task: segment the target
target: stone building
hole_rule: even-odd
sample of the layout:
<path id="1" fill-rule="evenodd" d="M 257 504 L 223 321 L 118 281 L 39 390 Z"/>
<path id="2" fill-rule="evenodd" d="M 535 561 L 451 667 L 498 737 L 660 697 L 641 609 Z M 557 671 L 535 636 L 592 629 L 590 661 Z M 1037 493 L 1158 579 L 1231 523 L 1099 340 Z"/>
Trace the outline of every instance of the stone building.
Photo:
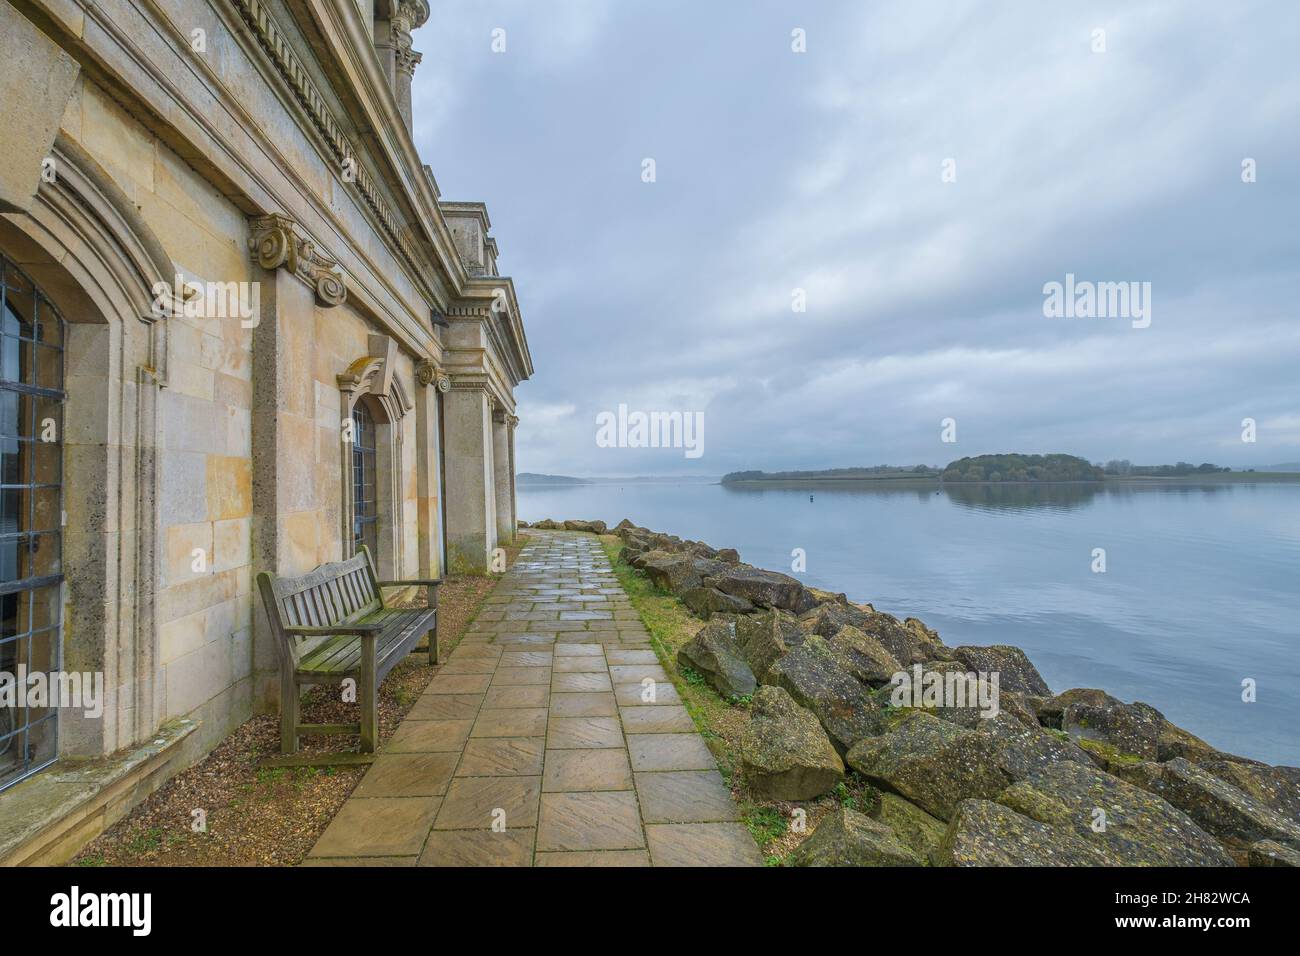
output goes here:
<path id="1" fill-rule="evenodd" d="M 62 858 L 251 715 L 278 709 L 277 658 L 252 580 L 261 569 L 296 574 L 369 545 L 382 578 L 438 577 L 446 569 L 483 569 L 514 530 L 514 387 L 533 371 L 513 283 L 501 274 L 484 204 L 445 201 L 411 137 L 412 32 L 429 17 L 424 0 L 0 0 L 0 286 L 4 298 L 0 352 L 0 609 L 0 671 L 103 675 L 102 708 L 43 707 L 29 696 L 0 714 L 0 863 Z"/>

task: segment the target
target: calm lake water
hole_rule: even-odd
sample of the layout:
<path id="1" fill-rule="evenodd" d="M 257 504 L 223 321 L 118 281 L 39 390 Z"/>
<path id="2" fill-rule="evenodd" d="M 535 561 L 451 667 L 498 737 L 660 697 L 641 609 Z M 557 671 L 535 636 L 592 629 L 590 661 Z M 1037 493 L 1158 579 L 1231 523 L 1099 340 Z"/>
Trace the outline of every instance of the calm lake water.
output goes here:
<path id="1" fill-rule="evenodd" d="M 739 550 L 743 561 L 789 572 L 795 547 L 807 552 L 806 584 L 837 591 L 897 616 L 920 617 L 950 645 L 1007 643 L 1024 648 L 1054 690 L 1096 686 L 1124 700 L 1143 700 L 1219 748 L 1273 763 L 1300 765 L 1300 484 L 958 486 L 911 488 L 872 485 L 749 487 L 688 483 L 630 483 L 518 488 L 520 518 L 601 519 L 612 525 L 625 517 L 642 526 Z M 1242 703 L 1242 679 L 1257 681 L 1257 702 Z M 1094 548 L 1105 548 L 1107 573 L 1092 572 Z"/>

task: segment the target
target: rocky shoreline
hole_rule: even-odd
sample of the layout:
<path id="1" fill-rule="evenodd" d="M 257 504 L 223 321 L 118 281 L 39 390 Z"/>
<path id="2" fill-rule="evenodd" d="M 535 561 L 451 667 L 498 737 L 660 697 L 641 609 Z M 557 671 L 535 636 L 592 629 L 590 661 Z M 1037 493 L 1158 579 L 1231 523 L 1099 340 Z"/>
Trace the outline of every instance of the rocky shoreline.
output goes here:
<path id="1" fill-rule="evenodd" d="M 918 618 L 898 619 L 839 594 L 806 587 L 796 577 L 743 564 L 735 551 L 652 531 L 624 520 L 611 531 L 602 521 L 543 521 L 531 527 L 618 535 L 624 543 L 622 559 L 678 598 L 706 624 L 678 654 L 678 663 L 698 672 L 722 697 L 751 699 L 751 716 L 741 744 L 743 773 L 754 794 L 773 800 L 811 800 L 834 789 L 851 769 L 883 794 L 869 814 L 843 808 L 825 817 L 786 862 L 796 865 L 1300 866 L 1300 768 L 1273 766 L 1217 750 L 1142 702 L 1125 703 L 1095 688 L 1053 692 L 1021 649 L 1006 645 L 949 647 Z"/>

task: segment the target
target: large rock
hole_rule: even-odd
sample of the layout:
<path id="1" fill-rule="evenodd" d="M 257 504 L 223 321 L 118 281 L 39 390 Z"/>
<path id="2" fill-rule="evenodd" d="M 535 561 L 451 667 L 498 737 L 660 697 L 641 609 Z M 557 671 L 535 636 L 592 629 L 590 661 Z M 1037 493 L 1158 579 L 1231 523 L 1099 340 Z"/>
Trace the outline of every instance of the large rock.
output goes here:
<path id="1" fill-rule="evenodd" d="M 800 616 L 801 625 L 809 632 L 828 639 L 833 638 L 844 626 L 853 626 L 860 629 L 866 626 L 871 618 L 870 614 L 846 602 L 831 601 L 821 602 Z M 815 592 L 810 592 L 816 601 Z"/>
<path id="2" fill-rule="evenodd" d="M 848 752 L 846 762 L 875 785 L 898 793 L 939 819 L 948 820 L 959 802 L 974 797 L 992 798 L 1011 782 L 1009 775 L 1002 771 L 994 758 L 992 740 L 920 711 L 913 711 L 904 715 L 888 733 L 858 741 Z"/>
<path id="3" fill-rule="evenodd" d="M 844 776 L 843 762 L 814 714 L 798 705 L 784 689 L 764 685 L 754 695 L 750 722 L 742 735 L 740 749 L 745 776 L 754 794 L 762 799 L 796 801 L 814 799 L 835 787 Z"/>
<path id="4" fill-rule="evenodd" d="M 866 614 L 866 618 L 852 625 L 868 636 L 873 637 L 902 665 L 952 659 L 952 648 L 945 648 L 938 635 L 914 618 L 908 618 L 903 622 L 878 610 L 872 610 L 870 605 L 852 605 Z"/>
<path id="5" fill-rule="evenodd" d="M 1089 842 L 1104 856 L 1108 864 L 1134 866 L 1230 866 L 1233 862 L 1218 843 L 1189 817 L 1164 800 L 1089 765 L 1066 761 L 1053 763 L 1007 788 L 996 800 L 1002 804 L 1037 821 L 1073 833 Z"/>
<path id="6" fill-rule="evenodd" d="M 598 534 L 603 534 L 607 533 L 607 527 L 604 521 L 598 521 L 572 520 L 573 519 L 564 521 L 564 529 L 574 531 L 583 531 Z"/>
<path id="7" fill-rule="evenodd" d="M 956 659 L 969 671 L 987 673 L 998 672 L 1001 689 L 1033 695 L 1045 696 L 1051 693 L 1049 687 L 1021 649 L 1006 645 L 995 645 L 986 647 L 972 646 L 960 646 L 952 649 Z"/>
<path id="8" fill-rule="evenodd" d="M 1254 764 L 1258 762 L 1221 752 L 1203 740 L 1162 717 L 1157 740 L 1157 760 L 1163 762 L 1182 756 L 1195 764 L 1201 764 L 1205 761 L 1217 761 L 1222 760 Z"/>
<path id="9" fill-rule="evenodd" d="M 842 605 L 848 605 L 847 595 L 842 592 L 832 592 L 809 586 L 808 591 L 819 605 L 826 603 L 836 603 Z"/>
<path id="10" fill-rule="evenodd" d="M 795 701 L 815 714 L 837 747 L 842 753 L 859 740 L 880 733 L 884 727 L 883 708 L 862 683 L 842 669 L 825 640 L 811 635 L 797 648 L 788 652 L 769 667 L 765 680 L 788 691 Z"/>
<path id="11" fill-rule="evenodd" d="M 688 553 L 700 558 L 709 559 L 715 559 L 719 552 L 706 543 L 697 541 L 691 541 L 689 540 L 684 543 L 684 550 Z"/>
<path id="12" fill-rule="evenodd" d="M 1066 691 L 1042 702 L 1038 709 L 1040 719 L 1047 725 L 1063 731 L 1083 741 L 1092 741 L 1106 746 L 1088 748 L 1111 763 L 1122 762 L 1124 757 L 1155 761 L 1158 755 L 1158 742 L 1164 719 L 1158 711 L 1144 703 L 1127 704 L 1099 690 L 1080 688 Z"/>
<path id="13" fill-rule="evenodd" d="M 974 728 L 975 732 L 991 738 L 998 766 L 1013 780 L 1020 780 L 1058 762 L 1069 762 L 1092 767 L 1092 762 L 1088 754 L 1073 742 L 1065 740 L 1038 726 L 1025 723 L 1012 714 L 1001 712 L 990 718 L 982 718 Z"/>
<path id="14" fill-rule="evenodd" d="M 726 567 L 721 562 L 694 556 L 688 553 L 679 553 L 650 559 L 643 556 L 641 567 L 653 584 L 662 589 L 680 595 L 689 590 L 701 587 L 706 576 L 721 567 Z"/>
<path id="15" fill-rule="evenodd" d="M 935 864 L 946 866 L 1104 866 L 1107 860 L 1097 847 L 1068 830 L 1041 823 L 1000 804 L 981 799 L 970 799 L 958 804 L 934 858 Z"/>
<path id="16" fill-rule="evenodd" d="M 977 798 L 993 799 L 1010 784 L 1058 761 L 1090 761 L 1079 749 L 1038 728 L 1029 727 L 1007 713 L 982 721 L 977 730 L 968 730 L 923 711 L 911 711 L 904 715 L 887 734 L 858 742 L 847 754 L 847 763 L 877 785 L 899 793 L 937 818 L 948 820 L 961 800 Z"/>
<path id="17" fill-rule="evenodd" d="M 1244 859 L 1251 843 L 1268 839 L 1300 850 L 1300 826 L 1251 797 L 1246 793 L 1182 758 L 1175 758 L 1165 763 L 1144 762 L 1122 769 L 1124 779 L 1162 798 L 1185 813 L 1203 829 L 1217 838 L 1238 857 Z"/>
<path id="18" fill-rule="evenodd" d="M 763 612 L 740 616 L 736 620 L 736 633 L 737 643 L 744 658 L 760 682 L 766 681 L 772 665 L 794 647 L 800 646 L 807 636 L 799 626 L 798 619 L 778 609 L 770 609 Z"/>
<path id="19" fill-rule="evenodd" d="M 674 553 L 656 547 L 646 550 L 636 551 L 624 550 L 624 557 L 632 567 L 644 570 L 647 564 L 659 561 L 676 559 Z"/>
<path id="20" fill-rule="evenodd" d="M 1272 841 L 1265 840 L 1256 842 L 1250 846 L 1247 856 L 1247 862 L 1250 867 L 1288 867 L 1295 868 L 1300 867 L 1300 851 Z"/>
<path id="21" fill-rule="evenodd" d="M 942 841 L 946 828 L 944 823 L 903 798 L 891 793 L 882 793 L 873 814 L 879 820 L 891 828 L 899 839 L 925 860 L 930 860 Z"/>
<path id="22" fill-rule="evenodd" d="M 841 667 L 862 682 L 874 687 L 888 684 L 896 673 L 901 672 L 902 666 L 877 640 L 850 624 L 844 624 L 829 642 L 832 652 Z"/>
<path id="23" fill-rule="evenodd" d="M 921 857 L 900 841 L 888 826 L 850 809 L 841 807 L 826 815 L 820 822 L 815 831 L 788 856 L 785 865 L 796 866 L 845 867 L 918 866 L 923 864 Z"/>
<path id="24" fill-rule="evenodd" d="M 620 535 L 624 532 L 634 529 L 638 527 L 631 522 L 630 519 L 624 518 L 614 528 L 615 533 L 619 533 Z"/>
<path id="25" fill-rule="evenodd" d="M 754 675 L 739 653 L 732 623 L 723 619 L 715 619 L 706 624 L 697 635 L 679 649 L 677 655 L 677 664 L 696 670 L 723 697 L 743 697 L 753 693 L 757 685 Z"/>
<path id="26" fill-rule="evenodd" d="M 695 616 L 707 619 L 716 613 L 737 614 L 747 614 L 755 609 L 748 600 L 721 592 L 714 588 L 701 586 L 685 589 L 679 595 L 682 602 Z"/>
<path id="27" fill-rule="evenodd" d="M 1225 759 L 1194 761 L 1189 760 L 1216 777 L 1234 786 L 1261 804 L 1278 813 L 1293 823 L 1300 824 L 1300 768 L 1280 766 L 1275 767 L 1253 762 Z"/>
<path id="28" fill-rule="evenodd" d="M 745 598 L 760 607 L 774 607 L 801 613 L 814 605 L 813 599 L 801 582 L 789 575 L 740 565 L 729 565 L 724 562 L 725 568 L 706 578 L 704 583 L 726 593 Z"/>

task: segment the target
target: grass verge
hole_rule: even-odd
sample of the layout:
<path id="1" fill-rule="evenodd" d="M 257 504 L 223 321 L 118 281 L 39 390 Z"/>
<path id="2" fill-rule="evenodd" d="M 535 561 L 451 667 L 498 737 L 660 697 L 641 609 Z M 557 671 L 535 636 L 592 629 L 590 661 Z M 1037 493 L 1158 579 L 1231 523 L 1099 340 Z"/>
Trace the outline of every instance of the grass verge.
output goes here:
<path id="1" fill-rule="evenodd" d="M 83 848 L 72 862 L 78 866 L 293 866 L 301 862 L 365 773 L 366 767 L 264 768 L 258 762 L 279 752 L 279 714 L 257 715 L 239 726 L 204 758 L 171 779 L 124 818 Z M 443 659 L 455 647 L 500 576 L 466 575 L 448 577 L 438 594 Z M 395 730 L 440 667 L 431 666 L 423 652 L 401 661 L 381 684 L 379 707 L 381 745 Z M 356 705 L 341 703 L 334 688 L 316 687 L 303 699 L 303 722 L 356 722 Z M 324 752 L 358 748 L 358 737 L 303 737 L 303 752 Z M 514 546 L 505 550 L 511 564 L 528 539 L 521 535 Z"/>
<path id="2" fill-rule="evenodd" d="M 675 595 L 655 587 L 643 573 L 620 560 L 623 542 L 614 534 L 599 537 L 616 575 L 650 633 L 651 644 L 682 699 L 687 710 L 717 760 L 721 772 L 739 806 L 741 818 L 757 842 L 768 865 L 780 865 L 788 854 L 810 834 L 823 816 L 841 805 L 867 813 L 873 809 L 880 795 L 872 786 L 852 772 L 834 791 L 815 800 L 798 802 L 774 801 L 756 798 L 747 786 L 742 767 L 740 741 L 749 720 L 749 698 L 723 699 L 698 673 L 677 663 L 677 651 L 701 629 L 705 622 L 693 616 Z"/>

